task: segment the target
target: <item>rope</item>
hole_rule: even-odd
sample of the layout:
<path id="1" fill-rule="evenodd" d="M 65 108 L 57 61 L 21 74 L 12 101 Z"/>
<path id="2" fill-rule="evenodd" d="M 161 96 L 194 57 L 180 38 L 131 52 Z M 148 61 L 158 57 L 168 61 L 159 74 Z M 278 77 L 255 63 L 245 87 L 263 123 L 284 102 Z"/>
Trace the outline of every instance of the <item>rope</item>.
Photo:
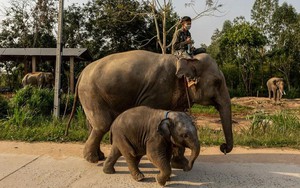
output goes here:
<path id="1" fill-rule="evenodd" d="M 187 97 L 188 105 L 189 109 L 188 107 L 188 113 L 191 114 L 191 105 L 189 95 L 187 82 L 186 77 L 184 77 L 185 87 Z"/>

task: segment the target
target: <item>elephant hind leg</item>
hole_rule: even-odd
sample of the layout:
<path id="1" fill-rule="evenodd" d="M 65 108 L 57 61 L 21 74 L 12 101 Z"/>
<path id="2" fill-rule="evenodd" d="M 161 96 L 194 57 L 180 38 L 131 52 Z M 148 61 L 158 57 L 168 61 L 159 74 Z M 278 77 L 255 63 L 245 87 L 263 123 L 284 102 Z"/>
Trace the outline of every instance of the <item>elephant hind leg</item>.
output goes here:
<path id="1" fill-rule="evenodd" d="M 120 156 L 122 155 L 118 148 L 114 145 L 113 145 L 111 149 L 110 155 L 109 155 L 104 164 L 103 168 L 103 172 L 107 174 L 111 174 L 115 173 L 114 165 L 117 161 Z"/>
<path id="2" fill-rule="evenodd" d="M 144 179 L 144 174 L 139 170 L 138 166 L 140 161 L 142 157 L 141 155 L 137 155 L 134 149 L 130 143 L 125 136 L 121 135 L 114 135 L 113 138 L 114 136 L 113 144 L 114 142 L 121 143 L 123 144 L 118 148 L 124 157 L 128 166 L 130 172 L 133 179 L 137 181 L 142 181 L 140 180 Z"/>
<path id="3" fill-rule="evenodd" d="M 108 112 L 110 111 L 101 110 L 100 112 L 99 108 L 88 110 L 84 108 L 87 118 L 91 126 L 91 131 L 89 136 L 85 144 L 84 150 L 83 153 L 85 159 L 90 162 L 95 163 L 99 161 L 100 160 L 104 160 L 105 158 L 104 154 L 103 153 L 100 148 L 100 143 L 103 137 L 109 130 L 113 120 L 113 116 Z"/>
<path id="4" fill-rule="evenodd" d="M 99 130 L 93 129 L 90 134 L 87 141 L 86 140 L 85 146 L 83 152 L 84 157 L 87 161 L 92 163 L 96 163 L 100 160 L 104 160 L 105 158 L 103 153 L 100 149 L 100 143 L 102 138 L 105 133 L 103 131 Z"/>

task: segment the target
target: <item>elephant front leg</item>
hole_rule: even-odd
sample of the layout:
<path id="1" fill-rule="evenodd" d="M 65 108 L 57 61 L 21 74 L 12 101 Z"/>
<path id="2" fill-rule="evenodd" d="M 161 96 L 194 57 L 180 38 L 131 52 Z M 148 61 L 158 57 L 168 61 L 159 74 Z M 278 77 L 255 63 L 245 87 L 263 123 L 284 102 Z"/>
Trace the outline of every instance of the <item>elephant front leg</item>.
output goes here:
<path id="1" fill-rule="evenodd" d="M 184 155 L 185 149 L 184 147 L 178 147 L 173 145 L 172 151 L 173 155 L 172 154 L 171 164 L 172 168 L 180 169 L 184 169 L 182 170 L 187 171 L 188 167 L 188 161 L 185 157 Z"/>
<path id="2" fill-rule="evenodd" d="M 100 143 L 102 138 L 105 133 L 99 130 L 97 130 L 93 129 L 90 134 L 88 139 L 85 144 L 85 146 L 83 152 L 84 158 L 88 161 L 92 163 L 96 163 L 100 160 L 104 160 L 105 159 L 104 154 L 100 149 Z"/>
<path id="3" fill-rule="evenodd" d="M 156 180 L 159 185 L 164 186 L 169 179 L 170 179 L 171 173 L 170 157 L 162 155 L 152 154 L 151 153 L 148 157 L 153 164 L 159 169 L 159 173 L 156 177 Z"/>

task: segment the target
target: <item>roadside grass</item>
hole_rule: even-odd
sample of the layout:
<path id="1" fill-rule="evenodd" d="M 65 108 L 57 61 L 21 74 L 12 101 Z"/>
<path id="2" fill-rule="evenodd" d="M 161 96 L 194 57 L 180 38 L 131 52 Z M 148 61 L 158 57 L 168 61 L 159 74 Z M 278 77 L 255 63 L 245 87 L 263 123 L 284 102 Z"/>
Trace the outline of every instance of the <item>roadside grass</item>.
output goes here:
<path id="1" fill-rule="evenodd" d="M 217 110 L 212 106 L 204 106 L 196 104 L 194 104 L 191 109 L 191 112 L 195 114 L 204 114 L 217 115 L 219 114 Z M 240 105 L 236 104 L 232 104 L 231 110 L 232 108 L 232 113 L 246 113 L 253 109 L 253 108 Z"/>
<path id="2" fill-rule="evenodd" d="M 25 88 L 16 93 L 15 97 L 8 101 L 1 96 L 0 103 L 4 104 L 1 109 L 0 126 L 0 140 L 13 140 L 33 142 L 36 141 L 71 142 L 85 142 L 89 134 L 89 129 L 86 125 L 86 119 L 82 109 L 79 105 L 70 127 L 68 136 L 64 136 L 65 128 L 69 117 L 55 119 L 51 114 L 53 101 L 48 98 L 53 98 L 53 91 L 30 88 Z M 248 146 L 253 147 L 291 147 L 300 149 L 300 128 L 299 109 L 279 111 L 274 114 L 268 114 L 262 111 L 246 116 L 253 108 L 232 104 L 232 114 L 241 114 L 245 116 L 251 121 L 251 125 L 234 132 L 234 145 Z M 199 139 L 202 146 L 206 146 L 219 145 L 225 142 L 223 130 L 215 130 L 209 127 L 199 127 Z M 213 107 L 194 105 L 191 112 L 196 115 L 201 114 L 218 115 L 217 110 Z M 109 132 L 103 137 L 103 142 L 109 144 Z M 67 111 L 70 112 L 70 106 Z"/>
<path id="3" fill-rule="evenodd" d="M 272 115 L 268 114 L 264 112 L 258 112 L 254 114 L 247 117 L 251 120 L 251 125 L 248 127 L 244 127 L 238 131 L 234 131 L 234 145 L 246 146 L 253 147 L 289 147 L 293 148 L 300 149 L 300 120 L 295 113 L 293 113 L 290 111 L 280 111 Z M 202 145 L 219 145 L 223 143 L 225 139 L 222 130 L 214 130 L 207 127 L 200 127 L 199 130 L 199 139 Z"/>

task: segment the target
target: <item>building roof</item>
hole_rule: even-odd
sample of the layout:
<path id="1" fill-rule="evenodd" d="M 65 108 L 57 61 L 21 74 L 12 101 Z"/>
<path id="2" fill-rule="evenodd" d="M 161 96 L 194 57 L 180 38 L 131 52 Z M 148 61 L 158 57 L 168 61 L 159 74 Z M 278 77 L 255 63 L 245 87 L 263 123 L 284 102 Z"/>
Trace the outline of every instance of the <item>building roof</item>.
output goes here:
<path id="1" fill-rule="evenodd" d="M 35 56 L 43 60 L 52 60 L 56 58 L 56 48 L 0 48 L 0 61 L 15 60 L 31 60 L 32 56 Z M 63 52 L 62 54 L 63 60 L 69 60 L 69 57 L 73 57 L 78 60 L 88 61 L 92 61 L 92 57 L 89 52 L 86 48 L 63 48 Z"/>

